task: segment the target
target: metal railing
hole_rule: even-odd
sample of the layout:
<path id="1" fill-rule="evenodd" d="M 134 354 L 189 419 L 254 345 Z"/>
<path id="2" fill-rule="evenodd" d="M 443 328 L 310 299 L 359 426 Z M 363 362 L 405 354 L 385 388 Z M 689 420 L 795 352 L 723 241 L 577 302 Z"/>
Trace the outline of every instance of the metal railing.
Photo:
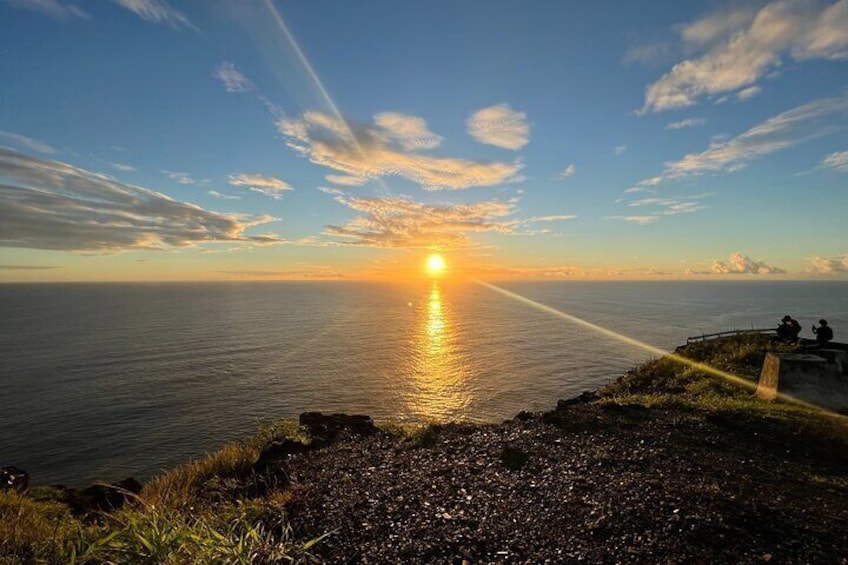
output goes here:
<path id="1" fill-rule="evenodd" d="M 776 334 L 776 328 L 751 328 L 753 329 L 741 330 L 732 330 L 695 336 L 687 337 L 687 344 L 710 340 L 722 337 L 729 336 L 747 334 L 767 334 L 772 333 Z"/>

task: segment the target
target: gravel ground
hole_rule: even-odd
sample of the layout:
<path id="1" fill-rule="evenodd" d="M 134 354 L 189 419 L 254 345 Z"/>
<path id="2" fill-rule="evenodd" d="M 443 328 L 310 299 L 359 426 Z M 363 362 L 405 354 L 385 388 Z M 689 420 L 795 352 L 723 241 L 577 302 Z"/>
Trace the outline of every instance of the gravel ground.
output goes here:
<path id="1" fill-rule="evenodd" d="M 577 402 L 547 413 L 526 414 L 497 426 L 448 425 L 416 442 L 379 433 L 371 435 L 344 434 L 325 448 L 289 455 L 275 464 L 289 478 L 293 497 L 289 515 L 296 533 L 309 538 L 333 532 L 310 551 L 323 563 L 511 563 L 848 563 L 848 446 L 844 441 L 817 437 L 794 421 L 761 416 Z"/>

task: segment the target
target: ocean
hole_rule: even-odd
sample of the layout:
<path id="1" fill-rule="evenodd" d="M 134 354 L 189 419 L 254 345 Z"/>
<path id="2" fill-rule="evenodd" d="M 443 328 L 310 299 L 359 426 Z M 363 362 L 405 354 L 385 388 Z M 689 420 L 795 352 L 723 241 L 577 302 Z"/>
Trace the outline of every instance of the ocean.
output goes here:
<path id="1" fill-rule="evenodd" d="M 600 332 L 594 332 L 473 283 L 430 281 L 417 284 L 333 282 L 287 282 L 0 284 L 0 466 L 14 464 L 30 472 L 33 483 L 79 485 L 134 476 L 142 479 L 252 433 L 261 422 L 294 417 L 305 411 L 365 413 L 377 419 L 413 422 L 456 420 L 496 423 L 522 410 L 552 409 L 557 400 L 605 385 L 651 354 Z M 841 342 L 848 336 L 848 282 L 757 281 L 575 282 L 513 282 L 500 285 L 517 294 L 662 349 L 671 350 L 691 336 L 732 329 L 775 327 L 785 313 L 800 320 L 809 338 L 811 323 L 827 317 Z"/>

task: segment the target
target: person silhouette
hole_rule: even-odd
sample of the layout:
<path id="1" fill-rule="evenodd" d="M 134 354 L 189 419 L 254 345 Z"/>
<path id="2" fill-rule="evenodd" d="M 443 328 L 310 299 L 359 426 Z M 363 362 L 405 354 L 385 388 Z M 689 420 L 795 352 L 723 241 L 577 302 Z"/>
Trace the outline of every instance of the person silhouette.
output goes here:
<path id="1" fill-rule="evenodd" d="M 812 331 L 816 336 L 817 343 L 820 347 L 824 347 L 827 343 L 833 339 L 833 331 L 826 319 L 820 319 L 819 321 L 820 327 L 812 326 Z"/>

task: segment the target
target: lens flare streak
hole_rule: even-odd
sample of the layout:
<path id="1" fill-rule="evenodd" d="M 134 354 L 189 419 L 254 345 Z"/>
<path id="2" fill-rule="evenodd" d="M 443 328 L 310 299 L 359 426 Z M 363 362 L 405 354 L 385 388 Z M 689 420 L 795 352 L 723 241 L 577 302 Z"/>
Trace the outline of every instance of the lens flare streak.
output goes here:
<path id="1" fill-rule="evenodd" d="M 751 390 L 756 390 L 757 385 L 749 380 L 672 352 L 668 352 L 662 349 L 611 330 L 548 306 L 479 279 L 475 279 L 475 282 L 489 289 L 502 295 L 525 304 L 537 310 L 553 315 L 576 325 L 648 352 L 658 357 L 667 357 L 677 362 Z M 846 417 L 826 409 L 788 395 L 778 392 L 778 397 L 782 400 L 821 412 L 829 416 L 848 421 Z"/>

